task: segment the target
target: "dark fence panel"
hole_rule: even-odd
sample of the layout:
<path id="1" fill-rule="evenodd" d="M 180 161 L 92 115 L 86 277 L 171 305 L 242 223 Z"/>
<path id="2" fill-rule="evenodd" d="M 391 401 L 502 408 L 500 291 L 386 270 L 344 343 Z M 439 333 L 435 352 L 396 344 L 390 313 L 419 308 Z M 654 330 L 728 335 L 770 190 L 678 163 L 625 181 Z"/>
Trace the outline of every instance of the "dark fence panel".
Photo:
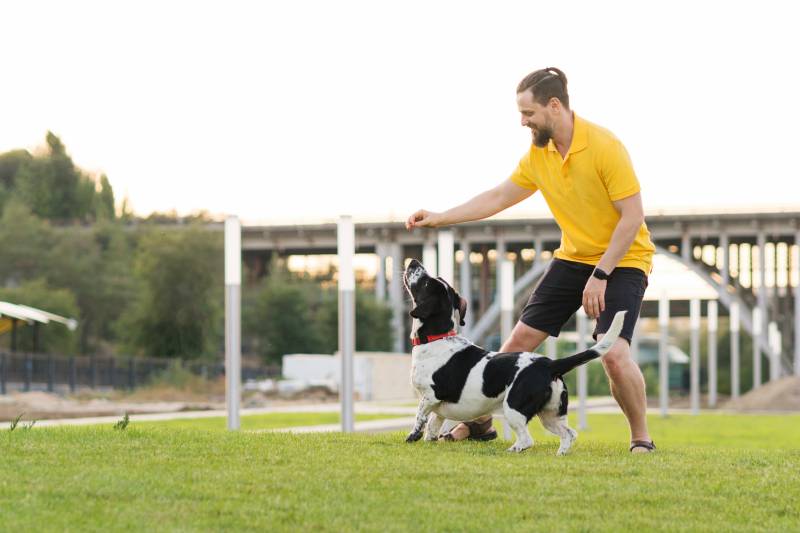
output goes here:
<path id="1" fill-rule="evenodd" d="M 84 356 L 64 356 L 52 354 L 37 354 L 0 352 L 0 394 L 6 394 L 11 391 L 44 390 L 48 391 L 63 390 L 75 391 L 81 388 L 120 389 L 132 389 L 146 384 L 174 365 L 179 365 L 193 374 L 212 380 L 224 375 L 224 364 L 159 358 Z M 242 380 L 271 378 L 280 376 L 280 366 L 242 366 Z"/>

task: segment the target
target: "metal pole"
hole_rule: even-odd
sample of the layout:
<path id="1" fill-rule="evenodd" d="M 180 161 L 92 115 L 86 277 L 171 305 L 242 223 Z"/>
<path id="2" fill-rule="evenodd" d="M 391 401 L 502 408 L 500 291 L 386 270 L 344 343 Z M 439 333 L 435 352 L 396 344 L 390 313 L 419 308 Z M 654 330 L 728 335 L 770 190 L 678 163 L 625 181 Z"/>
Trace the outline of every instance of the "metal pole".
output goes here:
<path id="1" fill-rule="evenodd" d="M 241 225 L 239 219 L 233 215 L 225 219 L 225 364 L 226 384 L 227 430 L 240 430 L 241 372 Z"/>
<path id="2" fill-rule="evenodd" d="M 757 307 L 752 310 L 753 350 L 753 387 L 754 389 L 760 386 L 762 382 L 761 371 L 760 340 L 762 329 L 761 309 Z"/>
<path id="3" fill-rule="evenodd" d="M 659 353 L 659 380 L 660 410 L 662 418 L 668 416 L 669 392 L 669 365 L 668 354 L 669 300 L 666 292 L 662 292 L 659 302 L 659 316 L 658 318 L 660 330 Z"/>
<path id="4" fill-rule="evenodd" d="M 389 286 L 389 295 L 392 311 L 392 329 L 394 333 L 393 344 L 394 351 L 398 353 L 404 352 L 406 345 L 407 338 L 405 332 L 405 303 L 403 297 L 402 277 L 404 266 L 404 257 L 402 245 L 395 242 L 390 245 L 392 262 L 392 267 L 391 278 Z"/>
<path id="5" fill-rule="evenodd" d="M 722 249 L 722 273 L 722 285 L 726 290 L 730 282 L 730 250 L 729 239 L 727 233 L 722 233 L 720 237 L 720 246 Z"/>
<path id="6" fill-rule="evenodd" d="M 718 375 L 717 344 L 718 318 L 718 302 L 715 300 L 709 300 L 707 313 L 708 319 L 708 402 L 709 407 L 716 407 L 717 402 L 718 384 L 717 385 Z"/>
<path id="7" fill-rule="evenodd" d="M 735 399 L 740 396 L 740 348 L 739 333 L 740 329 L 739 306 L 738 302 L 733 301 L 730 305 L 729 309 L 730 313 L 730 320 L 731 358 L 731 396 Z"/>
<path id="8" fill-rule="evenodd" d="M 443 230 L 438 232 L 438 275 L 446 281 L 452 286 L 454 282 L 454 236 L 452 230 Z"/>
<path id="9" fill-rule="evenodd" d="M 513 304 L 514 264 L 503 257 L 499 262 L 500 270 L 500 299 L 501 321 L 501 344 L 507 341 L 511 337 L 513 314 Z M 512 436 L 511 429 L 506 419 L 504 417 L 503 424 L 504 439 L 510 440 Z"/>
<path id="10" fill-rule="evenodd" d="M 579 418 L 578 425 L 579 429 L 584 430 L 588 428 L 587 413 L 588 379 L 588 372 L 587 365 L 585 364 L 578 367 L 577 372 L 578 404 L 578 412 Z M 578 338 L 577 341 L 577 353 L 587 350 L 587 316 L 582 306 L 578 309 L 576 318 Z"/>
<path id="11" fill-rule="evenodd" d="M 699 337 L 700 331 L 700 300 L 693 298 L 690 302 L 690 389 L 691 411 L 693 415 L 699 414 L 700 394 L 700 341 Z"/>
<path id="12" fill-rule="evenodd" d="M 507 250 L 505 238 L 500 234 L 497 235 L 496 249 L 495 270 L 496 268 L 495 285 L 495 301 L 499 301 L 501 289 L 501 264 L 505 261 Z"/>
<path id="13" fill-rule="evenodd" d="M 760 230 L 757 237 L 758 251 L 759 285 L 757 299 L 760 312 L 760 325 L 759 334 L 766 334 L 768 318 L 768 290 L 766 284 L 766 234 Z M 759 336 L 759 343 L 757 344 L 759 355 L 763 352 L 761 346 L 762 340 Z"/>
<path id="14" fill-rule="evenodd" d="M 339 294 L 339 352 L 341 359 L 341 379 L 340 388 L 341 420 L 342 432 L 354 432 L 353 375 L 353 360 L 355 348 L 355 280 L 353 266 L 353 258 L 355 251 L 355 234 L 353 222 L 351 216 L 341 216 L 338 221 L 337 242 L 339 265 L 339 278 L 338 282 Z M 395 272 L 394 276 L 400 276 L 400 272 Z"/>

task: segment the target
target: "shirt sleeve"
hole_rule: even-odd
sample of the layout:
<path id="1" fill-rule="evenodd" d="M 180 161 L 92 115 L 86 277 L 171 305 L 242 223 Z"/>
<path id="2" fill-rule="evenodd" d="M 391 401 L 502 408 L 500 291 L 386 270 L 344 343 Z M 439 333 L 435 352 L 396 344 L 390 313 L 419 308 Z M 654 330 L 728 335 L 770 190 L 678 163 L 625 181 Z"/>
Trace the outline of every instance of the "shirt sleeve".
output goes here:
<path id="1" fill-rule="evenodd" d="M 539 189 L 534 180 L 535 178 L 531 162 L 531 155 L 529 151 L 521 159 L 518 165 L 510 177 L 511 181 L 516 184 L 531 191 L 535 192 Z"/>
<path id="2" fill-rule="evenodd" d="M 622 143 L 617 140 L 611 144 L 606 152 L 603 166 L 601 170 L 601 175 L 611 201 L 616 201 L 633 195 L 640 192 L 640 185 L 636 176 L 629 154 Z"/>

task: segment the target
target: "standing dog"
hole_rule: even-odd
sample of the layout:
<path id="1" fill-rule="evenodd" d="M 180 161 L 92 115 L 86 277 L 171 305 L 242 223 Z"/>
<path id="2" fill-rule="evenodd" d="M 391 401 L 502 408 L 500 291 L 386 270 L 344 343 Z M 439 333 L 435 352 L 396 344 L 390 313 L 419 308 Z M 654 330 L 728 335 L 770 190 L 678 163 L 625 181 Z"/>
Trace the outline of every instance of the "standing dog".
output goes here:
<path id="1" fill-rule="evenodd" d="M 562 377 L 573 368 L 606 354 L 617 338 L 624 322 L 624 311 L 617 313 L 606 335 L 588 350 L 556 361 L 531 352 L 498 353 L 485 350 L 457 334 L 456 324 L 463 325 L 467 304 L 443 278 L 432 278 L 417 260 L 412 260 L 404 272 L 404 284 L 413 301 L 411 337 L 412 341 L 412 383 L 421 397 L 415 425 L 405 441 L 412 442 L 419 440 L 427 423 L 425 440 L 436 440 L 443 420 L 469 421 L 501 409 L 517 438 L 508 451 L 521 452 L 534 444 L 526 425 L 537 414 L 546 430 L 561 438 L 557 456 L 566 454 L 578 433 L 567 425 L 568 393 Z"/>

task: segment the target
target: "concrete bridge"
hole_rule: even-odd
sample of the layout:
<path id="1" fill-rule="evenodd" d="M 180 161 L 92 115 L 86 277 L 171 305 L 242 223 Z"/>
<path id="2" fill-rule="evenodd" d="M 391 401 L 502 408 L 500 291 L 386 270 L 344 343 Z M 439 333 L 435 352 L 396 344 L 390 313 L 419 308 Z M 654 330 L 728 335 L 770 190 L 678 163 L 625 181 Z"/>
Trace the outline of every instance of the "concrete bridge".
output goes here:
<path id="1" fill-rule="evenodd" d="M 703 279 L 716 295 L 722 315 L 726 315 L 732 303 L 740 307 L 742 328 L 750 334 L 760 330 L 759 350 L 767 357 L 774 351 L 766 334 L 770 324 L 779 332 L 779 348 L 783 374 L 792 372 L 800 375 L 800 290 L 798 286 L 798 248 L 800 244 L 800 213 L 799 209 L 788 211 L 693 213 L 648 213 L 646 220 L 658 251 L 679 261 Z M 408 258 L 421 258 L 429 269 L 436 269 L 439 237 L 448 231 L 455 243 L 453 284 L 470 303 L 471 312 L 467 326 L 473 339 L 479 342 L 488 335 L 499 331 L 498 258 L 504 258 L 514 263 L 515 311 L 519 311 L 560 241 L 560 230 L 550 217 L 538 218 L 493 219 L 434 230 L 420 229 L 408 233 L 400 222 L 368 222 L 356 224 L 356 253 L 377 255 L 376 274 L 359 279 L 361 286 L 374 290 L 377 298 L 389 301 L 394 311 L 394 351 L 407 351 L 407 303 L 398 274 Z M 243 255 L 249 277 L 257 278 L 266 274 L 273 256 L 336 254 L 336 223 L 300 225 L 244 226 L 242 236 Z M 671 315 L 688 316 L 689 301 L 672 298 Z M 647 301 L 643 306 L 642 317 L 656 317 L 659 302 Z M 753 324 L 754 308 L 760 309 L 761 324 Z"/>

